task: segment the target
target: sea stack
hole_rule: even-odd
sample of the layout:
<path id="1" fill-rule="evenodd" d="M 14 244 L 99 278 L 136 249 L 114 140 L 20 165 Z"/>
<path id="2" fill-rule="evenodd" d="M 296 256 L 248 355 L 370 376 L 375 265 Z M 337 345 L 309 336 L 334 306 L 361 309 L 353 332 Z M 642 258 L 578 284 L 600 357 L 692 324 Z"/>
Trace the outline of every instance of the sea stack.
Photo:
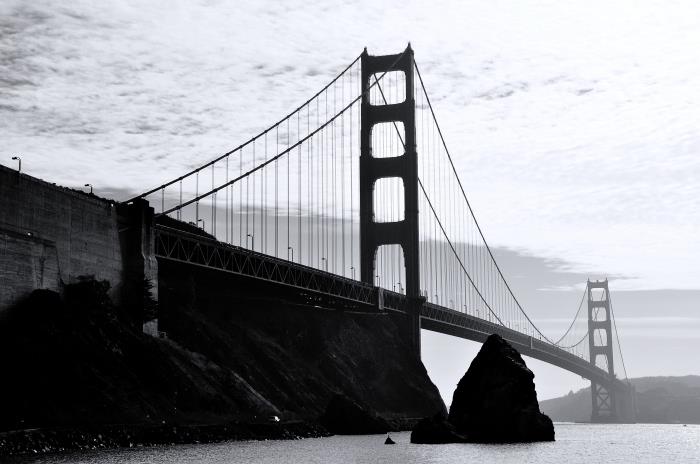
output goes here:
<path id="1" fill-rule="evenodd" d="M 554 441 L 554 427 L 549 417 L 540 412 L 533 380 L 534 375 L 517 351 L 498 335 L 494 334 L 488 337 L 466 373 L 459 382 L 454 394 L 446 424 L 436 424 L 433 417 L 432 422 L 437 429 L 455 431 L 456 435 L 465 437 L 461 441 L 485 443 L 504 443 L 546 441 Z M 411 441 L 415 443 L 427 443 L 420 438 L 427 435 L 423 429 L 422 433 L 412 434 Z M 442 442 L 455 442 L 454 438 L 446 437 Z M 433 437 L 432 443 L 440 442 Z"/>

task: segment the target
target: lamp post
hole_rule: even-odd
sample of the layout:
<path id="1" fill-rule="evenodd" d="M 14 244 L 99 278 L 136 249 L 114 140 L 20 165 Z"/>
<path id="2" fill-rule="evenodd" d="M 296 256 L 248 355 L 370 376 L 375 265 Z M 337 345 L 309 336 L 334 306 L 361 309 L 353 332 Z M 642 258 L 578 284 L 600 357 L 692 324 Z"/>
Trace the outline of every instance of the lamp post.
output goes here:
<path id="1" fill-rule="evenodd" d="M 246 243 L 249 236 L 251 239 L 251 250 L 254 251 L 254 235 L 252 234 L 247 234 Z"/>
<path id="2" fill-rule="evenodd" d="M 93 192 L 93 188 L 92 184 L 88 183 L 87 183 L 83 186 L 85 187 L 89 187 L 90 189 L 90 193 L 92 196 Z"/>
<path id="3" fill-rule="evenodd" d="M 22 160 L 21 159 L 19 156 L 13 156 L 12 159 L 18 161 L 18 173 L 21 173 Z"/>
<path id="4" fill-rule="evenodd" d="M 352 276 L 352 279 L 355 280 L 355 268 L 356 267 L 352 266 L 350 268 Z"/>
<path id="5" fill-rule="evenodd" d="M 197 226 L 201 221 L 202 225 L 202 230 L 205 230 L 205 220 L 200 218 L 198 219 L 197 220 Z"/>
<path id="6" fill-rule="evenodd" d="M 292 246 L 288 246 L 288 260 L 289 258 L 289 253 L 291 250 L 291 262 L 294 262 L 294 250 Z"/>
<path id="7" fill-rule="evenodd" d="M 324 257 L 322 257 L 321 260 L 323 261 L 324 265 L 325 271 L 328 272 L 328 262 L 326 258 Z"/>
<path id="8" fill-rule="evenodd" d="M 376 275 L 375 277 L 377 278 L 377 286 L 380 287 L 381 287 L 381 279 L 380 275 Z"/>

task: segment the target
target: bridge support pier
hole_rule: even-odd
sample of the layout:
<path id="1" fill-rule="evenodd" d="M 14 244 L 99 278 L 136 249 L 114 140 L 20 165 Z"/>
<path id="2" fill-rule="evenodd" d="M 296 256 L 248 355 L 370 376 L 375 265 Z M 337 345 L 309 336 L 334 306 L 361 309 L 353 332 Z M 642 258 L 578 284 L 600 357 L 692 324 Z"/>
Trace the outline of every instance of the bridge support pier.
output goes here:
<path id="1" fill-rule="evenodd" d="M 420 357 L 420 298 L 419 267 L 418 200 L 418 168 L 416 144 L 413 53 L 410 44 L 402 54 L 378 56 L 370 56 L 365 49 L 361 59 L 362 77 L 360 177 L 360 229 L 361 281 L 374 285 L 375 268 L 377 251 L 380 246 L 397 244 L 402 247 L 406 269 L 406 294 L 409 302 L 408 314 L 411 345 L 416 354 Z M 403 220 L 395 222 L 375 222 L 374 191 L 376 182 L 383 178 L 401 178 L 403 182 L 405 211 Z M 382 158 L 373 156 L 372 129 L 377 123 L 402 123 L 404 128 L 404 143 L 405 151 L 403 155 L 389 158 Z M 405 77 L 405 101 L 374 106 L 370 101 L 371 86 L 384 72 L 401 71 Z"/>
<path id="2" fill-rule="evenodd" d="M 147 201 L 142 199 L 137 199 L 130 203 L 118 206 L 119 228 L 119 236 L 123 265 L 123 282 L 121 292 L 121 300 L 124 305 L 134 311 L 134 317 L 141 320 L 143 333 L 157 337 L 159 333 L 157 308 L 158 296 L 158 265 L 155 253 L 154 232 L 154 211 Z"/>
<path id="3" fill-rule="evenodd" d="M 420 358 L 421 352 L 421 321 L 420 316 L 422 307 L 425 302 L 425 298 L 421 297 L 416 298 L 411 298 L 407 301 L 409 306 L 407 313 L 408 320 L 409 342 L 418 358 Z"/>

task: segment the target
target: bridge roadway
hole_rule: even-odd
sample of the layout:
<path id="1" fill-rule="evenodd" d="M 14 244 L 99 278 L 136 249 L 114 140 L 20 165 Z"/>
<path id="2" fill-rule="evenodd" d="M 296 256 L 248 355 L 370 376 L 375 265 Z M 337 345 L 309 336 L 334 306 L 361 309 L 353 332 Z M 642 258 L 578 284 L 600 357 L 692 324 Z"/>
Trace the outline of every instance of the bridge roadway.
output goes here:
<path id="1" fill-rule="evenodd" d="M 262 280 L 322 296 L 326 299 L 325 303 L 340 308 L 369 311 L 391 311 L 405 314 L 409 303 L 405 295 L 375 287 L 368 284 L 272 256 L 218 241 L 212 236 L 192 226 L 189 231 L 182 230 L 179 222 L 176 228 L 158 224 L 154 231 L 156 259 L 174 261 L 209 268 Z M 482 343 L 490 334 L 497 333 L 509 342 L 522 354 L 551 364 L 618 391 L 626 391 L 627 387 L 623 382 L 585 360 L 554 345 L 493 322 L 431 303 L 423 302 L 420 313 L 421 328 Z"/>

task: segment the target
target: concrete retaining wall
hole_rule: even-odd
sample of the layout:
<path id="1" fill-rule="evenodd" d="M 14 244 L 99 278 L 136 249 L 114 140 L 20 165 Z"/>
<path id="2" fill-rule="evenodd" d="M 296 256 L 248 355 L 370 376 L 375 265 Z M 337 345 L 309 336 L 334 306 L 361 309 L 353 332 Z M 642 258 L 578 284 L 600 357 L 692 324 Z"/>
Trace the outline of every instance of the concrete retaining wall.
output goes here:
<path id="1" fill-rule="evenodd" d="M 113 201 L 55 185 L 0 166 L 0 311 L 35 289 L 48 289 L 60 291 L 63 284 L 74 282 L 79 276 L 92 276 L 96 279 L 109 281 L 112 287 L 110 297 L 120 303 L 127 295 L 139 295 L 143 292 L 137 288 L 148 277 L 157 289 L 157 263 L 153 254 L 152 231 L 153 211 L 144 200 L 130 206 L 118 205 Z M 135 286 L 130 292 L 128 286 Z"/>

